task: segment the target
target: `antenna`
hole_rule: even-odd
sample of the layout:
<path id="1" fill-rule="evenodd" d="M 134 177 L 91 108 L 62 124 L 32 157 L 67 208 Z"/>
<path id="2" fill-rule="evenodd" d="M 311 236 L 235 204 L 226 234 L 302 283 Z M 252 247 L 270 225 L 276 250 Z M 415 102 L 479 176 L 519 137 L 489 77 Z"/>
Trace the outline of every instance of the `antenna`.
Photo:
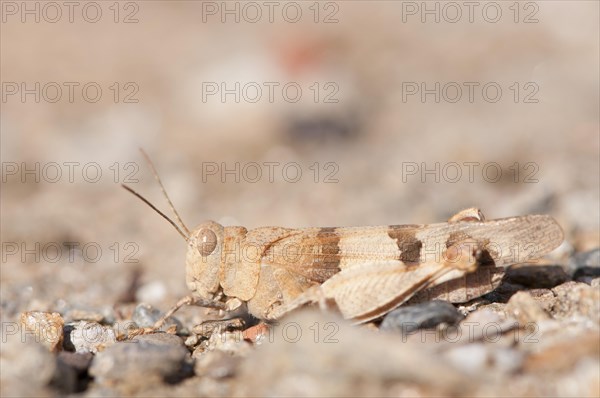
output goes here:
<path id="1" fill-rule="evenodd" d="M 124 184 L 121 184 L 122 187 L 128 191 L 141 200 L 155 211 L 170 223 L 185 240 L 187 241 L 189 240 L 188 236 L 185 235 L 177 225 L 176 223 L 169 218 L 162 212 L 158 209 L 145 198 L 140 194 L 136 192 L 136 191 Z"/>
<path id="2" fill-rule="evenodd" d="M 150 158 L 142 148 L 139 149 L 152 171 L 154 176 L 158 183 L 164 196 L 165 197 L 179 224 L 187 234 L 189 237 L 190 231 L 183 222 L 171 201 L 168 195 L 154 166 Z"/>

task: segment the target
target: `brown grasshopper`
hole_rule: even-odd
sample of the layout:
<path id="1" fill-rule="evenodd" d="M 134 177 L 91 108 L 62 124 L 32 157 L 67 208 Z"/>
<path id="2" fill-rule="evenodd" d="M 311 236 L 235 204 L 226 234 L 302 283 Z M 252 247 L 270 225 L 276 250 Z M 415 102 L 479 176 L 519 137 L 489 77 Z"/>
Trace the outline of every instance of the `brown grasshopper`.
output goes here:
<path id="1" fill-rule="evenodd" d="M 417 295 L 422 299 L 440 298 L 456 303 L 471 300 L 495 289 L 502 278 L 504 267 L 536 259 L 556 248 L 563 240 L 563 232 L 554 219 L 547 215 L 528 215 L 486 221 L 481 211 L 475 208 L 466 209 L 451 217 L 448 222 L 425 225 L 397 225 L 333 228 L 303 228 L 263 227 L 250 230 L 237 226 L 225 227 L 213 221 L 204 222 L 190 232 L 177 214 L 150 160 L 144 154 L 182 229 L 137 193 L 124 186 L 168 220 L 187 241 L 186 284 L 193 294 L 179 301 L 153 328 L 160 328 L 165 319 L 183 305 L 194 304 L 221 309 L 232 308 L 226 303 L 243 302 L 252 316 L 264 320 L 277 319 L 298 307 L 311 303 L 337 308 L 344 318 L 360 323 L 378 318 Z"/>

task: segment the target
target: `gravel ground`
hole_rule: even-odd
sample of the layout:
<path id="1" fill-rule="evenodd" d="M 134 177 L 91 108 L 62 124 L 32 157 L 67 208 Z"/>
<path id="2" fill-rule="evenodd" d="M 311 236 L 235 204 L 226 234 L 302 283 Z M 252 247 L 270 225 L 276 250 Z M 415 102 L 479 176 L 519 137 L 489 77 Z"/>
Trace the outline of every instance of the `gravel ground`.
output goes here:
<path id="1" fill-rule="evenodd" d="M 281 7 L 301 7 L 298 23 L 276 11 L 271 22 L 264 4 L 259 22 L 253 23 L 253 7 L 230 1 L 227 6 L 240 8 L 240 20 L 224 12 L 222 2 L 136 1 L 123 3 L 77 3 L 71 23 L 67 7 L 53 24 L 54 8 L 41 1 L 26 3 L 40 9 L 40 20 L 22 11 L 20 2 L 2 2 L 1 203 L 2 262 L 0 276 L 0 392 L 2 396 L 226 396 L 600 396 L 600 199 L 599 4 L 585 1 L 491 2 L 478 3 L 470 23 L 468 9 L 457 2 L 462 17 L 454 24 L 452 6 L 427 2 L 440 9 L 439 20 L 422 13 L 422 2 L 374 2 L 276 3 Z M 132 326 L 147 326 L 188 292 L 185 283 L 185 244 L 167 223 L 119 186 L 126 183 L 170 215 L 155 180 L 137 148 L 141 147 L 151 156 L 178 211 L 189 227 L 210 218 L 224 225 L 306 227 L 442 222 L 461 209 L 477 205 L 489 219 L 533 213 L 553 215 L 565 232 L 565 242 L 538 263 L 510 267 L 496 290 L 464 304 L 433 302 L 406 305 L 371 323 L 357 326 L 310 307 L 293 313 L 273 325 L 247 323 L 243 328 L 194 327 L 219 313 L 191 306 L 178 311 L 161 332 L 125 339 Z M 93 7 L 101 7 L 98 22 L 91 22 Z M 263 96 L 254 101 L 257 85 Z"/>

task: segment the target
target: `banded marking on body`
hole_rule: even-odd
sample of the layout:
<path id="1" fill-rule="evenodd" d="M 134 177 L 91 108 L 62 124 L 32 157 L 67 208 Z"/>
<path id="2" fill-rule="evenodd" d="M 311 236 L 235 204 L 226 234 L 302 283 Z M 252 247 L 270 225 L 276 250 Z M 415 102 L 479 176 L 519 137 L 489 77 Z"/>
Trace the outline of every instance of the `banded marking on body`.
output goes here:
<path id="1" fill-rule="evenodd" d="M 388 235 L 391 239 L 395 240 L 399 251 L 399 260 L 408 265 L 418 264 L 420 262 L 421 250 L 423 247 L 423 242 L 416 237 L 416 226 L 404 225 L 389 225 Z"/>

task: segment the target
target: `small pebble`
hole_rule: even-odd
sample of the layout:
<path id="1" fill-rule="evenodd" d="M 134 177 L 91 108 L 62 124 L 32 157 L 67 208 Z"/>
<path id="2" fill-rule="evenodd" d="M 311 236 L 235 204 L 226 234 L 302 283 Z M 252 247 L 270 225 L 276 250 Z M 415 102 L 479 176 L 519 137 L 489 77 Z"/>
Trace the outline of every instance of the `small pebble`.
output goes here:
<path id="1" fill-rule="evenodd" d="M 510 299 L 505 309 L 505 313 L 509 316 L 517 319 L 521 326 L 525 326 L 530 323 L 549 319 L 548 315 L 528 292 L 522 291 L 513 295 Z"/>
<path id="2" fill-rule="evenodd" d="M 210 351 L 217 350 L 225 352 L 232 355 L 245 355 L 252 350 L 251 344 L 245 340 L 241 332 L 238 331 L 234 332 L 229 332 L 213 333 L 206 342 L 205 350 Z"/>
<path id="3" fill-rule="evenodd" d="M 67 322 L 84 321 L 94 322 L 98 323 L 102 323 L 106 320 L 105 315 L 100 312 L 94 310 L 80 309 L 70 309 L 65 315 L 65 319 Z"/>
<path id="4" fill-rule="evenodd" d="M 443 301 L 433 300 L 435 301 L 426 302 L 410 306 L 401 307 L 387 314 L 384 319 L 381 325 L 381 330 L 400 332 L 406 334 L 413 332 L 419 329 L 431 329 L 442 323 L 453 325 L 459 322 L 463 317 L 457 309 L 450 303 Z"/>
<path id="5" fill-rule="evenodd" d="M 445 358 L 457 368 L 471 375 L 476 374 L 485 369 L 488 358 L 485 346 L 482 344 L 470 344 L 468 345 L 459 345 L 444 354 Z"/>
<path id="6" fill-rule="evenodd" d="M 484 301 L 476 306 L 475 308 L 459 306 L 458 308 L 461 313 L 466 316 L 472 313 L 476 310 L 485 310 L 495 312 L 503 312 L 506 307 L 507 303 L 488 303 Z"/>
<path id="7" fill-rule="evenodd" d="M 556 318 L 564 318 L 574 316 L 581 316 L 586 317 L 600 324 L 600 290 L 584 283 L 571 281 L 551 289 L 556 296 L 556 301 L 551 314 Z"/>
<path id="8" fill-rule="evenodd" d="M 30 334 L 24 335 L 20 333 L 10 334 L 3 333 L 0 354 L 0 396 L 49 396 L 47 387 L 58 370 L 55 357 L 48 349 L 46 345 L 39 344 L 37 336 Z"/>
<path id="9" fill-rule="evenodd" d="M 498 372 L 505 373 L 511 373 L 520 369 L 523 365 L 524 355 L 520 352 L 513 348 L 503 347 L 495 347 L 491 345 L 486 345 L 482 343 L 475 343 L 473 344 L 456 346 L 444 353 L 444 357 L 456 368 L 463 371 L 468 374 L 473 375 L 493 372 L 497 375 Z"/>
<path id="10" fill-rule="evenodd" d="M 242 333 L 243 338 L 259 346 L 268 336 L 270 329 L 269 325 L 264 323 L 258 323 L 260 324 L 245 329 Z"/>
<path id="11" fill-rule="evenodd" d="M 495 365 L 494 368 L 503 372 L 507 373 L 511 373 L 519 371 L 523 367 L 525 356 L 523 352 L 519 351 L 513 347 L 499 347 L 496 349 L 491 349 L 493 361 Z"/>
<path id="12" fill-rule="evenodd" d="M 216 351 L 208 351 L 197 358 L 194 369 L 197 376 L 205 377 L 210 377 L 216 379 L 220 379 L 234 376 L 240 360 L 240 357 L 229 354 L 223 351 L 218 350 Z"/>
<path id="13" fill-rule="evenodd" d="M 459 325 L 458 335 L 460 343 L 489 342 L 497 344 L 512 344 L 513 336 L 511 332 L 518 328 L 518 322 L 512 318 L 507 319 L 499 313 L 486 309 L 482 309 L 469 314 Z"/>
<path id="14" fill-rule="evenodd" d="M 34 333 L 36 341 L 41 343 L 51 351 L 59 351 L 62 347 L 64 321 L 60 314 L 56 313 L 46 312 L 31 311 L 22 313 L 20 319 L 22 327 L 27 331 Z"/>
<path id="15" fill-rule="evenodd" d="M 137 336 L 130 340 L 116 343 L 96 355 L 90 368 L 90 374 L 95 377 L 95 382 L 101 385 L 113 385 L 118 383 L 124 391 L 137 391 L 142 390 L 154 384 L 166 382 L 173 383 L 193 374 L 193 369 L 188 351 L 179 337 L 165 333 L 154 333 L 150 334 Z"/>
<path id="16" fill-rule="evenodd" d="M 549 289 L 531 289 L 526 291 L 540 306 L 546 313 L 550 313 L 551 310 L 555 303 L 556 298 L 553 292 Z"/>
<path id="17" fill-rule="evenodd" d="M 151 327 L 165 314 L 147 303 L 142 303 L 137 305 L 132 316 L 132 320 L 141 328 Z M 176 328 L 176 334 L 188 334 L 179 320 L 172 316 L 166 319 L 166 321 L 162 327 L 158 330 L 166 332 L 173 324 Z"/>
<path id="18" fill-rule="evenodd" d="M 94 322 L 81 321 L 77 323 L 68 325 L 68 339 L 65 343 L 65 347 L 73 349 L 76 353 L 85 353 L 89 352 L 94 353 L 101 351 L 107 347 L 113 345 L 117 340 L 114 330 L 109 326 L 104 326 Z"/>
<path id="19" fill-rule="evenodd" d="M 199 338 L 198 335 L 194 334 L 192 334 L 185 339 L 185 346 L 191 348 L 195 347 L 198 343 L 199 342 Z"/>
<path id="20" fill-rule="evenodd" d="M 600 340 L 597 332 L 592 332 L 589 330 L 582 331 L 574 336 L 567 336 L 561 335 L 551 341 L 551 344 L 545 344 L 536 348 L 535 352 L 528 356 L 525 362 L 525 369 L 528 371 L 543 372 L 552 372 L 563 371 L 571 369 L 580 361 L 586 357 L 597 359 L 600 351 Z"/>

